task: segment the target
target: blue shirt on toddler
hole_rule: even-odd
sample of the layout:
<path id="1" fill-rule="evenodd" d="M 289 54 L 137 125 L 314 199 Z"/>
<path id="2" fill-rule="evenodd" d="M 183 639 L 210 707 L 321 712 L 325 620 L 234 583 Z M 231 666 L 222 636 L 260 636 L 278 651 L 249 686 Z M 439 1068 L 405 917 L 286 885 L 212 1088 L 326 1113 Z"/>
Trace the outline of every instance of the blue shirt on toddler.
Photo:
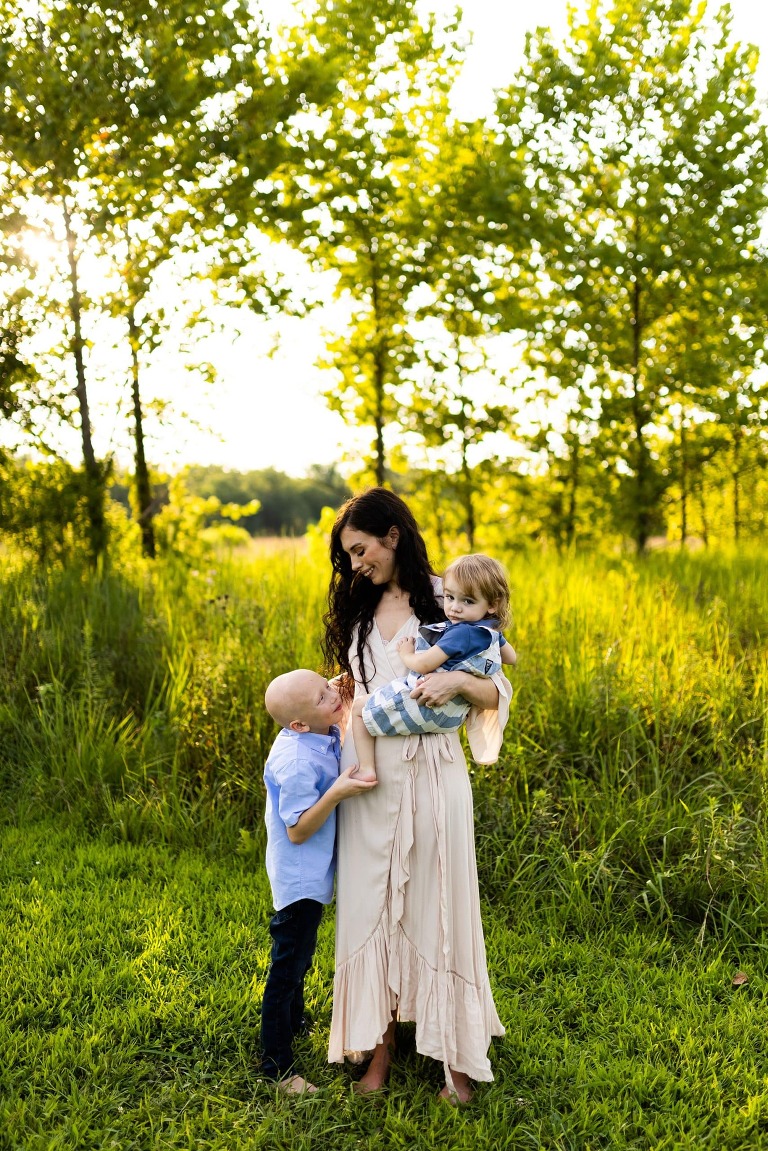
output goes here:
<path id="1" fill-rule="evenodd" d="M 436 670 L 443 671 L 462 669 L 481 676 L 492 675 L 501 668 L 497 650 L 506 643 L 505 636 L 496 630 L 498 625 L 495 618 L 473 622 L 443 623 L 421 626 L 419 630 L 420 640 L 417 644 L 417 650 L 425 650 L 436 644 L 449 658 Z"/>
<path id="2" fill-rule="evenodd" d="M 332 726 L 327 736 L 311 732 L 298 733 L 283 727 L 275 740 L 264 768 L 264 779 L 267 791 L 265 817 L 267 836 L 266 865 L 276 911 L 301 899 L 311 899 L 324 904 L 332 902 L 334 885 L 336 813 L 334 809 L 320 828 L 303 843 L 291 843 L 286 829 L 295 825 L 304 811 L 313 806 L 332 785 L 339 776 L 340 742 L 338 727 Z"/>

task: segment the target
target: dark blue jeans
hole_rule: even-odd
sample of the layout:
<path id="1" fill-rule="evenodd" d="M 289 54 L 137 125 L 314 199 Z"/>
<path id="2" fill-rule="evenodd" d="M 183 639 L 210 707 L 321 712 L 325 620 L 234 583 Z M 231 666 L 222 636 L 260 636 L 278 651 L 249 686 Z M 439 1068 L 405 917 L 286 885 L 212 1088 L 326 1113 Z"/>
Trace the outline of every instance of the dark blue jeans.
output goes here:
<path id="1" fill-rule="evenodd" d="M 262 1002 L 261 1033 L 263 1056 L 261 1070 L 266 1078 L 283 1078 L 293 1066 L 293 1040 L 302 1025 L 304 1006 L 304 979 L 311 965 L 316 945 L 317 933 L 324 905 L 312 899 L 302 899 L 279 910 L 270 920 L 269 928 L 272 939 L 271 962 Z"/>

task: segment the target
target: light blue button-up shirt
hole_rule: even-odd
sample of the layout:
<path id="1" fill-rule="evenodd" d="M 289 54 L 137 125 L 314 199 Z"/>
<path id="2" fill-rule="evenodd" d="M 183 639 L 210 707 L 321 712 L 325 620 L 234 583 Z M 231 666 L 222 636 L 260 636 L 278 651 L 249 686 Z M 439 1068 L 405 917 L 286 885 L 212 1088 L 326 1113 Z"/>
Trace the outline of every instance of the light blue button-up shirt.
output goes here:
<path id="1" fill-rule="evenodd" d="M 309 839 L 299 844 L 290 842 L 286 828 L 294 826 L 303 812 L 314 805 L 338 778 L 340 751 L 339 729 L 333 725 L 326 736 L 310 732 L 298 733 L 284 727 L 277 736 L 265 766 L 267 847 L 266 865 L 276 911 L 301 899 L 310 898 L 327 905 L 332 900 L 336 858 L 335 849 L 336 811 L 332 811 L 325 822 Z"/>

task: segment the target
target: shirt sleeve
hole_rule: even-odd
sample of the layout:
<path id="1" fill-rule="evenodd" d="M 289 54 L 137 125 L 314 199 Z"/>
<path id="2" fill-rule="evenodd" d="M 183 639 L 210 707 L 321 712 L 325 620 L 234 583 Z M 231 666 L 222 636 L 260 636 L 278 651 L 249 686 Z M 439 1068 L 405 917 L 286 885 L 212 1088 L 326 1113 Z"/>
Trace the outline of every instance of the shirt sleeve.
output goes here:
<path id="1" fill-rule="evenodd" d="M 466 658 L 484 651 L 489 646 L 489 632 L 483 627 L 475 627 L 470 624 L 455 624 L 436 640 L 435 644 L 450 658 Z"/>
<path id="2" fill-rule="evenodd" d="M 278 814 L 287 828 L 295 826 L 303 812 L 314 805 L 320 797 L 318 782 L 319 777 L 311 762 L 302 761 L 298 758 L 278 767 L 273 774 L 278 790 Z"/>

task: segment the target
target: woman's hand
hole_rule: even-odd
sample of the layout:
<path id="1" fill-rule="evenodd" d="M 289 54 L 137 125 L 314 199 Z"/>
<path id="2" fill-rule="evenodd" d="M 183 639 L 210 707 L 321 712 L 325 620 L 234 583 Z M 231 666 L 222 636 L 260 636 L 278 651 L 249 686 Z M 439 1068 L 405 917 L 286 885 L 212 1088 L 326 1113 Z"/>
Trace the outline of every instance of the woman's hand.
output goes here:
<path id="1" fill-rule="evenodd" d="M 454 697 L 461 696 L 471 704 L 482 709 L 495 709 L 498 705 L 498 690 L 491 679 L 478 677 L 462 671 L 448 672 L 428 674 L 420 678 L 416 686 L 411 693 L 411 698 L 428 707 L 438 708 Z"/>
<path id="2" fill-rule="evenodd" d="M 462 694 L 461 689 L 467 674 L 462 672 L 428 673 L 420 678 L 416 686 L 411 693 L 411 697 L 424 706 L 435 708 L 441 706 L 458 695 Z"/>

